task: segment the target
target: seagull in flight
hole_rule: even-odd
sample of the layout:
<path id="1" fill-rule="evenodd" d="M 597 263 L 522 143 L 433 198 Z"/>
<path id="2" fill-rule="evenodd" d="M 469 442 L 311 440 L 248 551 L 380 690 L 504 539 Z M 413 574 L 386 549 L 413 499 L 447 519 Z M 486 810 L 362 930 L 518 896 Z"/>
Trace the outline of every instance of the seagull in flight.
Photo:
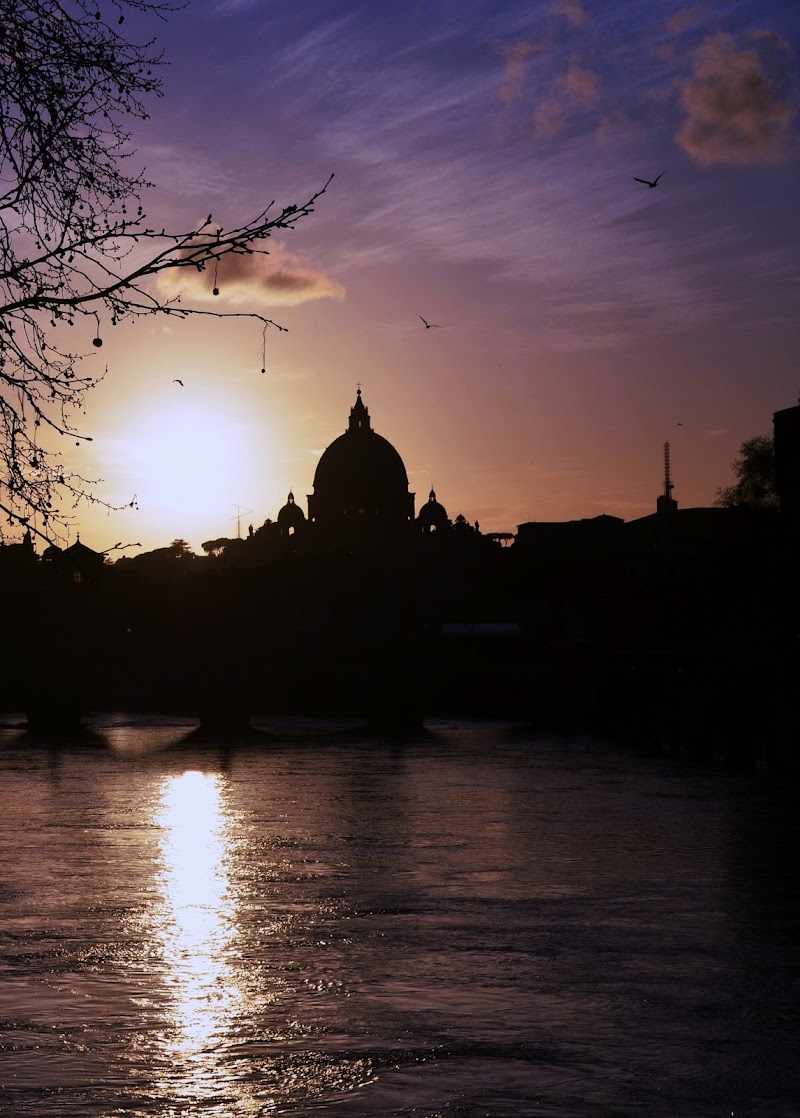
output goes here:
<path id="1" fill-rule="evenodd" d="M 420 315 L 418 315 L 424 324 L 426 329 L 435 328 L 444 328 L 437 324 L 430 323 L 426 320 Z"/>
<path id="2" fill-rule="evenodd" d="M 645 179 L 634 176 L 634 181 L 636 181 L 644 184 L 651 188 L 655 188 L 658 184 L 661 177 L 663 177 L 664 171 L 662 171 L 656 178 L 654 181 L 645 180 Z"/>
<path id="3" fill-rule="evenodd" d="M 173 378 L 173 383 L 177 383 L 181 386 L 183 387 L 184 383 L 181 379 L 177 378 Z"/>

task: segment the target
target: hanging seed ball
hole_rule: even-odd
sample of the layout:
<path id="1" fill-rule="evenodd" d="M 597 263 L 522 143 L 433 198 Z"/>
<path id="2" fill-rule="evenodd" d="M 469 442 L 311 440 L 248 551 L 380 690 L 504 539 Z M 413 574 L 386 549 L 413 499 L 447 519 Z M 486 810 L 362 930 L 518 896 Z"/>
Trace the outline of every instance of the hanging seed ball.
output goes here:
<path id="1" fill-rule="evenodd" d="M 100 337 L 96 337 L 95 339 L 94 337 L 92 344 L 96 347 L 101 347 L 103 343 L 101 338 Z"/>
<path id="2" fill-rule="evenodd" d="M 219 288 L 214 286 L 213 291 L 213 295 L 218 297 L 219 293 Z"/>
<path id="3" fill-rule="evenodd" d="M 264 374 L 266 373 L 265 367 L 262 367 L 261 369 L 261 373 Z"/>

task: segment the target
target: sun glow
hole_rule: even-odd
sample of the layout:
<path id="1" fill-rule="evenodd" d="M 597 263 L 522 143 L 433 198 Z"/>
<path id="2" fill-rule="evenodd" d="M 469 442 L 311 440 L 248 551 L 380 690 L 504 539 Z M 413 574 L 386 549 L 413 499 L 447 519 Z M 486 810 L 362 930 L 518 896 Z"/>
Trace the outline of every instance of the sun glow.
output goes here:
<path id="1" fill-rule="evenodd" d="M 201 540 L 213 535 L 234 534 L 228 521 L 237 504 L 254 506 L 269 466 L 264 454 L 265 444 L 264 434 L 250 418 L 232 414 L 212 398 L 184 403 L 171 402 L 155 414 L 135 420 L 114 442 L 114 453 L 125 470 L 137 495 L 139 509 L 147 511 L 147 518 L 164 525 L 163 546 L 177 535 L 190 539 L 196 548 Z M 183 392 L 182 386 L 174 384 L 175 393 Z"/>

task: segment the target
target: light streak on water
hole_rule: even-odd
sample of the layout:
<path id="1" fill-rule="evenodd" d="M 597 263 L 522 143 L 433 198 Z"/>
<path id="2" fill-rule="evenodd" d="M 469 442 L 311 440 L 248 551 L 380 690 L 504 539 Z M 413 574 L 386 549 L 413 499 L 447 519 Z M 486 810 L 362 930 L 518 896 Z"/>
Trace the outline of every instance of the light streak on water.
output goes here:
<path id="1" fill-rule="evenodd" d="M 154 935 L 155 945 L 163 960 L 164 978 L 171 994 L 169 1025 L 164 1034 L 164 1055 L 173 1089 L 186 1099 L 231 1092 L 230 1071 L 223 1061 L 232 1023 L 241 1011 L 243 998 L 232 963 L 236 953 L 236 917 L 229 876 L 232 848 L 231 817 L 225 803 L 223 776 L 189 771 L 164 779 L 157 823 L 163 830 L 161 844 L 162 870 L 157 881 L 163 899 Z"/>

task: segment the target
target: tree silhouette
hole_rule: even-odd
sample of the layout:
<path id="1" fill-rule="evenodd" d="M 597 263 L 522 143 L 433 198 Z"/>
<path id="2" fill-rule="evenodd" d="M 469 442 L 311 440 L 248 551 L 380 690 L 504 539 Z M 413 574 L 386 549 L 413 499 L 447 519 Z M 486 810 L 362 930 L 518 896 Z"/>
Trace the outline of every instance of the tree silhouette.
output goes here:
<path id="1" fill-rule="evenodd" d="M 48 431 L 80 443 L 89 439 L 77 430 L 72 418 L 83 405 L 85 393 L 101 378 L 81 371 L 81 354 L 69 337 L 69 328 L 90 319 L 94 348 L 102 347 L 105 330 L 127 319 L 156 314 L 256 318 L 266 327 L 283 328 L 261 314 L 199 309 L 162 296 L 152 279 L 171 268 L 207 269 L 228 254 L 266 253 L 266 242 L 273 231 L 292 227 L 311 212 L 331 180 L 302 204 L 275 208 L 274 201 L 248 220 L 227 229 L 213 223 L 211 214 L 198 228 L 172 232 L 150 223 L 140 198 L 149 184 L 142 171 L 131 170 L 131 121 L 146 119 L 145 99 L 162 94 L 156 70 L 163 60 L 152 39 L 136 43 L 122 31 L 126 10 L 163 19 L 182 5 L 161 0 L 0 0 L 0 514 L 0 540 L 6 525 L 30 527 L 35 534 L 52 541 L 80 501 L 98 502 L 89 479 L 65 468 L 63 454 L 44 445 Z"/>
<path id="2" fill-rule="evenodd" d="M 718 488 L 715 503 L 719 507 L 779 508 L 779 500 L 776 488 L 774 441 L 770 436 L 762 435 L 743 441 L 739 454 L 732 464 L 732 469 L 738 480 L 733 486 Z"/>
<path id="3" fill-rule="evenodd" d="M 217 558 L 221 556 L 225 548 L 232 542 L 230 538 L 223 537 L 203 542 L 200 548 L 205 552 L 207 556 Z"/>

